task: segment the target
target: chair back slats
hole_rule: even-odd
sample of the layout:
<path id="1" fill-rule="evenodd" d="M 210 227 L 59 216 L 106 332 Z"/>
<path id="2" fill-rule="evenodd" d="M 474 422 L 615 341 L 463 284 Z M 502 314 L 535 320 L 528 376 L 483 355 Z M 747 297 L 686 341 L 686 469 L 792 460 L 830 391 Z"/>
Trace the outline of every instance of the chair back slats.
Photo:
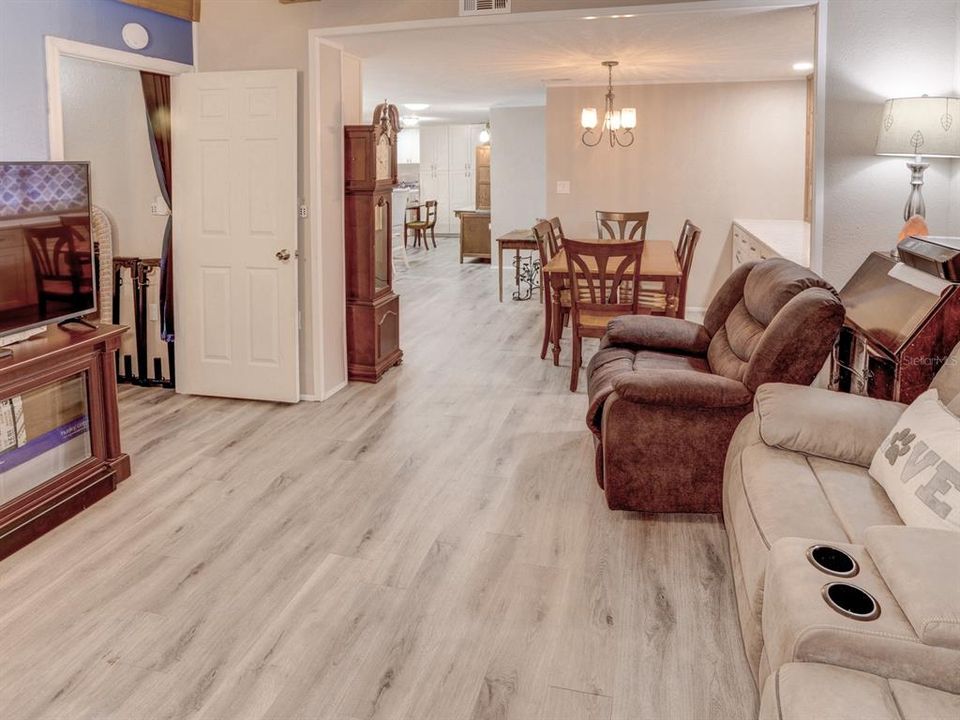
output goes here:
<path id="1" fill-rule="evenodd" d="M 27 230 L 28 245 L 36 276 L 41 279 L 69 279 L 79 274 L 80 266 L 75 245 L 75 237 L 70 227 L 60 227 Z"/>
<path id="2" fill-rule="evenodd" d="M 681 271 L 679 290 L 679 295 L 677 303 L 678 317 L 685 318 L 685 303 L 687 290 L 694 254 L 702 232 L 700 228 L 687 219 L 683 225 L 678 243 L 677 256 Z"/>
<path id="3" fill-rule="evenodd" d="M 635 314 L 639 311 L 640 266 L 645 241 L 589 242 L 566 239 L 564 249 L 568 267 L 569 281 L 574 290 L 571 294 L 571 302 L 575 316 L 585 312 L 607 315 Z"/>
<path id="4" fill-rule="evenodd" d="M 685 277 L 687 275 L 691 266 L 694 253 L 702 231 L 687 218 L 683 225 L 678 243 L 677 252 L 678 260 L 682 271 Z"/>
<path id="5" fill-rule="evenodd" d="M 646 236 L 646 229 L 649 218 L 649 212 L 626 212 L 604 211 L 596 210 L 597 231 L 599 239 L 622 240 L 634 240 L 639 232 L 639 239 L 644 240 Z"/>
<path id="6" fill-rule="evenodd" d="M 549 222 L 553 230 L 556 241 L 561 247 L 565 238 L 563 231 L 561 222 L 559 217 L 555 216 L 550 218 Z"/>
<path id="7" fill-rule="evenodd" d="M 540 256 L 541 266 L 545 266 L 558 252 L 560 246 L 550 220 L 541 220 L 532 228 L 532 232 L 537 243 Z"/>
<path id="8" fill-rule="evenodd" d="M 426 222 L 428 226 L 432 226 L 437 221 L 438 202 L 434 200 L 430 200 L 425 203 L 426 209 Z"/>
<path id="9" fill-rule="evenodd" d="M 42 305 L 46 298 L 60 298 L 69 297 L 93 288 L 92 269 L 93 258 L 86 238 L 73 227 L 58 226 L 54 227 L 27 229 L 25 234 L 34 270 L 38 299 Z M 62 286 L 58 287 L 56 283 L 69 283 L 70 291 L 66 291 Z"/>

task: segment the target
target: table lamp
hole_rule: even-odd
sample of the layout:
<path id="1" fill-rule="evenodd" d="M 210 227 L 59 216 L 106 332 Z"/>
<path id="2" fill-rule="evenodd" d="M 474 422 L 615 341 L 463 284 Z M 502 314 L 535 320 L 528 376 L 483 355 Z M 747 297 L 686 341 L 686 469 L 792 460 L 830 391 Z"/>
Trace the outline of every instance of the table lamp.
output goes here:
<path id="1" fill-rule="evenodd" d="M 923 174 L 928 165 L 922 158 L 960 158 L 960 97 L 930 97 L 925 95 L 921 97 L 894 98 L 885 101 L 875 153 L 882 156 L 905 156 L 914 158 L 906 163 L 911 172 L 912 188 L 904 210 L 904 221 L 908 220 L 915 215 L 925 216 L 925 204 L 922 196 Z"/>

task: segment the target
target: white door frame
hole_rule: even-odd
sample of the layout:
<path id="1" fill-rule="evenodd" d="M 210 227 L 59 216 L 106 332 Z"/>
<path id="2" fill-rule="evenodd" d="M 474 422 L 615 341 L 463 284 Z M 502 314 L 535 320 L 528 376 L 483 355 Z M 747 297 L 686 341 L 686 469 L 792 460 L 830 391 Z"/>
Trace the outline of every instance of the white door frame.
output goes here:
<path id="1" fill-rule="evenodd" d="M 545 19 L 574 18 L 583 16 L 584 9 L 574 9 L 469 17 L 452 16 L 419 20 L 312 29 L 308 31 L 308 71 L 306 76 L 309 110 L 307 158 L 311 189 L 312 220 L 308 239 L 311 261 L 307 269 L 311 276 L 312 302 L 315 314 L 314 363 L 313 371 L 319 400 L 325 399 L 346 385 L 346 381 L 326 387 L 322 353 L 322 282 L 320 269 L 325 259 L 321 257 L 321 234 L 322 190 L 320 186 L 319 127 L 320 97 L 316 87 L 319 75 L 318 49 L 321 44 L 344 50 L 335 40 L 339 37 L 368 33 L 473 25 L 527 23 Z M 632 5 L 627 1 L 624 6 L 597 8 L 595 14 L 629 14 L 684 13 L 709 11 L 741 11 L 747 9 L 770 9 L 809 6 L 816 9 L 815 60 L 814 78 L 815 88 L 813 202 L 810 247 L 811 268 L 818 273 L 822 271 L 824 170 L 826 38 L 828 0 L 706 0 L 666 4 Z M 344 354 L 346 350 L 346 334 L 341 340 Z M 343 157 L 333 159 L 343 167 Z M 345 297 L 342 302 L 345 314 Z"/>
<path id="2" fill-rule="evenodd" d="M 45 47 L 48 117 L 49 158 L 52 162 L 64 160 L 63 114 L 61 88 L 61 58 L 70 57 L 110 64 L 127 68 L 172 76 L 195 71 L 195 66 L 71 40 L 54 36 L 45 36 Z"/>
<path id="3" fill-rule="evenodd" d="M 323 198 L 321 172 L 322 162 L 335 163 L 341 170 L 344 166 L 344 150 L 342 142 L 337 156 L 332 158 L 321 157 L 320 133 L 321 99 L 319 83 L 321 65 L 319 55 L 321 47 L 332 48 L 348 56 L 337 43 L 324 39 L 322 30 L 308 30 L 308 44 L 307 99 L 309 115 L 307 133 L 308 176 L 310 180 L 310 230 L 305 242 L 309 245 L 306 271 L 310 278 L 310 302 L 313 327 L 312 347 L 313 363 L 307 370 L 313 375 L 314 394 L 301 396 L 303 400 L 324 401 L 347 386 L 346 305 L 344 297 L 339 308 L 343 331 L 339 338 L 343 377 L 333 377 L 324 360 L 324 286 L 323 271 L 324 263 L 336 262 L 345 284 L 345 255 L 342 236 L 339 243 L 341 250 L 339 258 L 322 257 Z M 343 217 L 341 216 L 341 236 L 343 228 Z M 343 179 L 341 174 L 341 193 L 343 186 Z M 341 123 L 344 115 L 341 108 Z"/>

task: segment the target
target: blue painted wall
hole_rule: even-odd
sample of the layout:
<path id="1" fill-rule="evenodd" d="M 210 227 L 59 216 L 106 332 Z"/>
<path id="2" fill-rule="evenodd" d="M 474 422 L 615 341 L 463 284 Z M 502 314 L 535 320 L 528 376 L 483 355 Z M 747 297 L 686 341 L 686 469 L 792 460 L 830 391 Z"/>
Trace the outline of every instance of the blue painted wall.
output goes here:
<path id="1" fill-rule="evenodd" d="M 140 54 L 192 64 L 192 23 L 112 0 L 0 0 L 0 160 L 48 160 L 46 80 L 44 37 L 50 35 L 111 48 L 130 51 L 122 42 L 121 29 L 127 22 L 138 22 L 149 30 L 150 43 Z"/>

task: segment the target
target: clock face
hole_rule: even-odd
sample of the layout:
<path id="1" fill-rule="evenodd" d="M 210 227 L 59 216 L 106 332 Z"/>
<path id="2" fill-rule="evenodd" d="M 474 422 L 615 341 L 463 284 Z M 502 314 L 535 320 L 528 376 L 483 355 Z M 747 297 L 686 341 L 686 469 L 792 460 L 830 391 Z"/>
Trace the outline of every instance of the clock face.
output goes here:
<path id="1" fill-rule="evenodd" d="M 376 149 L 376 180 L 389 180 L 391 177 L 391 162 L 390 164 L 392 146 L 386 134 L 382 134 L 379 138 Z"/>

